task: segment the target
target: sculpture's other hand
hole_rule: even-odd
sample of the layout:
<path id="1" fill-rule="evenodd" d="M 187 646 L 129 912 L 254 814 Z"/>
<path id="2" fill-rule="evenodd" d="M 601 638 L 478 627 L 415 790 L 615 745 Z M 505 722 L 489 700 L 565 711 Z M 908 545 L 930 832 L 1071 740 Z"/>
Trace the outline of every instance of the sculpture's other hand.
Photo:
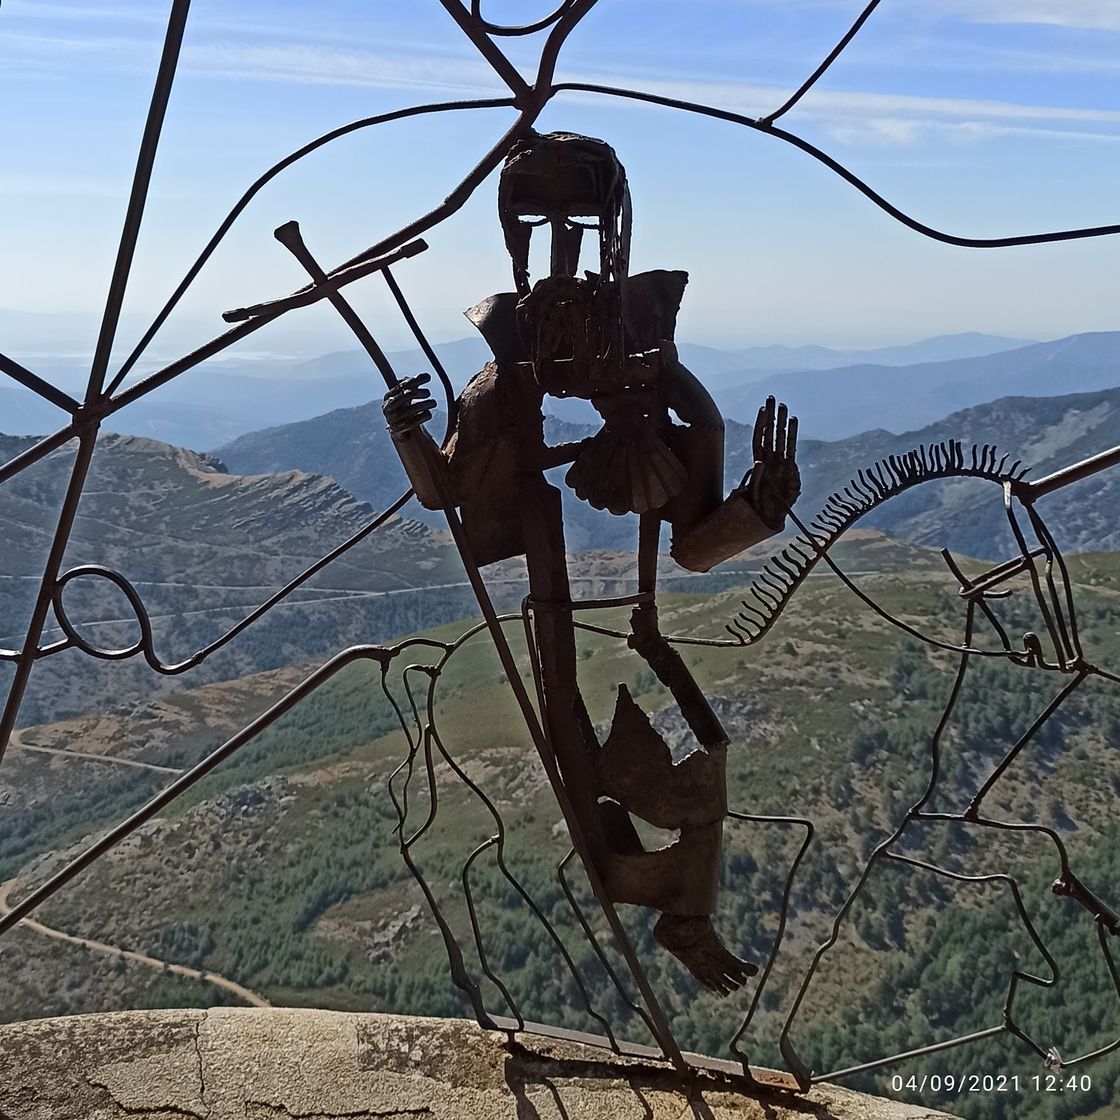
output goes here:
<path id="1" fill-rule="evenodd" d="M 431 420 L 435 406 L 435 402 L 426 386 L 431 379 L 431 374 L 423 373 L 402 380 L 384 395 L 383 411 L 390 433 L 395 436 L 403 436 Z"/>
<path id="2" fill-rule="evenodd" d="M 798 420 L 789 416 L 786 404 L 778 404 L 771 395 L 759 411 L 753 434 L 753 466 L 749 476 L 748 499 L 765 523 L 776 530 L 781 528 L 788 510 L 796 501 L 801 491 L 801 482 L 796 460 Z"/>

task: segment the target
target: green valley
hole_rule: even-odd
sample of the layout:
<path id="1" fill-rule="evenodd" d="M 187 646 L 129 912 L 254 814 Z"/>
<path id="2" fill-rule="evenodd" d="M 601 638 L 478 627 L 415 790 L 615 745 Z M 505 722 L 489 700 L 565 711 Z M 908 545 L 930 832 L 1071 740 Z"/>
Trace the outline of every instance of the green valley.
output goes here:
<path id="1" fill-rule="evenodd" d="M 580 931 L 555 870 L 568 849 L 563 823 L 484 632 L 453 653 L 429 696 L 438 647 L 418 644 L 394 662 L 385 683 L 406 714 L 430 704 L 436 735 L 405 737 L 373 665 L 348 667 L 37 913 L 46 926 L 229 978 L 274 1003 L 466 1015 L 470 1007 L 450 983 L 443 943 L 420 889 L 401 859 L 398 815 L 387 786 L 406 807 L 410 854 L 442 908 L 493 1014 L 510 1012 L 498 979 L 525 1017 L 643 1040 L 643 1028 Z M 957 658 L 896 631 L 829 577 L 805 585 L 774 632 L 757 647 L 681 646 L 732 738 L 728 769 L 732 808 L 745 814 L 810 817 L 817 833 L 793 884 L 785 940 L 742 1047 L 758 1065 L 781 1065 L 775 1042 L 802 975 L 874 847 L 889 834 L 929 781 L 931 737 L 952 683 Z M 1046 978 L 1049 970 L 999 882 L 965 883 L 890 860 L 877 863 L 808 989 L 789 1036 L 804 1060 L 819 1073 L 997 1025 L 1013 969 Z M 1053 847 L 1038 838 L 943 821 L 910 827 L 893 850 L 960 876 L 1017 875 L 1026 911 L 1061 970 L 1053 988 L 1021 984 L 1014 1012 L 1028 1033 L 1070 1058 L 1120 1035 L 1120 998 L 1107 972 L 1090 915 L 1046 889 L 1058 870 Z M 1061 836 L 1078 874 L 1107 901 L 1115 898 L 1120 690 L 1092 679 L 1065 704 L 992 789 L 985 811 L 998 819 L 1039 821 Z M 14 899 L 171 777 L 118 764 L 14 750 L 5 769 L 6 830 L 0 868 Z M 82 749 L 179 769 L 192 764 L 311 669 L 306 665 L 164 696 L 145 708 L 24 730 L 27 744 L 83 743 Z M 5 945 L 4 1018 L 140 1005 L 205 1003 L 229 994 L 123 962 L 73 971 L 79 949 L 23 931 Z M 1048 673 L 977 658 L 941 742 L 941 776 L 929 809 L 956 813 L 1062 683 Z M 783 889 L 805 832 L 800 826 L 733 821 L 727 828 L 720 927 L 743 956 L 762 962 L 774 943 Z M 867 595 L 943 643 L 960 641 L 961 609 L 954 582 L 934 554 L 862 533 L 836 553 Z M 699 1050 L 722 1054 L 744 1018 L 752 988 L 723 1001 L 703 991 L 651 939 L 648 914 L 628 907 L 624 916 L 680 1037 Z M 676 752 L 689 749 L 689 733 L 650 671 L 618 638 L 585 630 L 579 660 L 595 722 L 606 733 L 617 683 L 627 683 Z M 1120 1064 L 1113 1055 L 1085 1068 L 1094 1086 L 1084 1094 L 938 1098 L 936 1104 L 976 1120 L 1046 1120 L 1089 1115 L 1120 1092 Z M 1088 657 L 1106 667 L 1120 664 L 1120 554 L 1088 554 L 1070 558 Z M 889 1075 L 960 1070 L 1033 1076 L 1047 1071 L 1021 1042 L 1003 1035 L 862 1076 L 857 1085 L 886 1093 Z M 726 588 L 664 597 L 663 627 L 684 636 L 718 637 L 742 594 Z M 541 921 L 496 862 L 496 822 L 482 792 L 505 821 L 502 858 L 569 950 L 586 984 L 581 991 Z M 485 967 L 474 944 L 461 886 L 464 862 L 482 845 L 468 875 L 483 936 Z M 999 609 L 1012 634 L 1037 625 L 1023 589 Z M 570 889 L 607 946 L 582 876 L 572 867 Z M 598 627 L 625 628 L 625 613 L 614 609 L 587 616 Z M 465 627 L 459 623 L 423 634 L 424 641 L 451 642 Z M 520 618 L 507 627 L 520 654 Z"/>

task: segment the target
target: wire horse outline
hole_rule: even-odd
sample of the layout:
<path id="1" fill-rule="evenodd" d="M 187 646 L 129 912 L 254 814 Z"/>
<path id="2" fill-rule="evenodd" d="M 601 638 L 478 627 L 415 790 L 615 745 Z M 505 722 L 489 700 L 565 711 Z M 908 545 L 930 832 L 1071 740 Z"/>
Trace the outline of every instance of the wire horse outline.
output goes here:
<path id="1" fill-rule="evenodd" d="M 1094 918 L 1102 957 L 1120 1004 L 1120 973 L 1106 936 L 1120 936 L 1120 917 L 1074 875 L 1066 845 L 1057 832 L 1040 824 L 1002 820 L 979 815 L 983 800 L 1051 716 L 1091 676 L 1120 683 L 1120 676 L 1086 660 L 1082 649 L 1067 566 L 1061 552 L 1035 506 L 1036 499 L 1093 473 L 1117 465 L 1117 452 L 1108 452 L 1031 484 L 1017 462 L 1005 472 L 1006 455 L 997 462 L 994 447 L 973 448 L 969 467 L 958 445 L 950 447 L 947 458 L 931 456 L 932 473 L 917 470 L 925 461 L 924 448 L 890 460 L 884 477 L 882 462 L 866 474 L 878 484 L 858 489 L 859 499 L 846 487 L 847 502 L 832 495 L 809 529 L 790 508 L 787 513 L 814 550 L 801 571 L 792 572 L 781 564 L 763 571 L 750 588 L 766 614 L 743 602 L 761 621 L 739 614 L 756 629 L 753 635 L 737 625 L 745 644 L 766 635 L 817 560 L 823 559 L 849 590 L 893 626 L 933 647 L 959 653 L 957 672 L 930 742 L 930 767 L 927 788 L 885 839 L 875 846 L 833 922 L 828 939 L 817 949 L 782 1026 L 778 1045 L 799 1086 L 851 1076 L 1002 1033 L 1014 1035 L 1056 1072 L 1120 1050 L 1120 1038 L 1078 1057 L 1064 1059 L 1057 1047 L 1042 1048 L 1013 1018 L 1013 1005 L 1020 982 L 1051 988 L 1058 980 L 1059 968 L 1028 916 L 1017 881 L 1006 874 L 968 876 L 891 851 L 910 824 L 923 821 L 958 822 L 1006 832 L 1035 833 L 1051 841 L 1059 861 L 1059 874 L 1050 888 L 1055 895 L 1071 897 Z M 1049 979 L 1013 969 L 1000 1024 L 965 1036 L 816 1075 L 801 1058 L 791 1039 L 792 1026 L 821 962 L 838 940 L 841 928 L 879 859 L 890 860 L 963 882 L 1002 882 L 1009 887 L 1021 925 L 1051 970 Z M 969 580 L 946 549 L 941 554 L 959 584 L 966 611 L 961 644 L 955 647 L 914 629 L 878 604 L 841 571 L 826 551 L 849 526 L 871 508 L 916 483 L 961 475 L 985 478 L 1002 485 L 1004 507 L 1020 556 Z M 924 808 L 938 790 L 941 767 L 941 739 L 955 708 L 973 657 L 1003 655 L 1012 664 L 1060 673 L 1069 679 L 991 770 L 961 813 L 930 812 Z M 1052 644 L 1055 659 L 1047 661 L 1037 634 L 1024 634 L 1024 649 L 1016 649 L 985 600 L 1011 594 L 998 589 L 1004 582 L 1026 572 Z M 1001 650 L 986 650 L 972 644 L 977 611 L 982 612 L 1001 641 Z M 1015 499 L 1022 505 L 1041 546 L 1032 550 L 1016 516 Z M 1064 590 L 1060 593 L 1053 580 L 1055 567 L 1061 575 Z M 1038 559 L 1045 558 L 1042 574 L 1038 570 Z"/>
<path id="2" fill-rule="evenodd" d="M 881 3 L 871 0 L 814 71 L 779 108 L 760 118 L 638 90 L 553 80 L 562 45 L 598 0 L 564 0 L 544 17 L 521 27 L 487 21 L 480 0 L 438 0 L 508 90 L 509 96 L 421 104 L 360 119 L 316 137 L 269 168 L 241 195 L 120 368 L 110 377 L 110 360 L 187 21 L 191 0 L 172 0 L 164 42 L 85 393 L 80 401 L 1 353 L 0 371 L 69 415 L 68 423 L 0 466 L 0 484 L 77 438 L 77 448 L 23 645 L 0 653 L 16 669 L 0 721 L 0 762 L 11 737 L 34 662 L 71 648 L 101 660 L 123 660 L 140 655 L 154 672 L 173 676 L 191 670 L 236 637 L 312 576 L 388 522 L 411 498 L 410 490 L 213 641 L 178 663 L 165 663 L 156 653 L 149 614 L 136 587 L 121 572 L 88 563 L 63 571 L 64 560 L 101 424 L 113 414 L 291 311 L 327 299 L 335 305 L 387 379 L 394 375 L 376 343 L 341 295 L 345 285 L 380 273 L 419 344 L 444 384 L 450 424 L 455 414 L 452 387 L 391 272 L 391 266 L 426 249 L 421 236 L 457 211 L 558 94 L 572 91 L 629 99 L 707 116 L 758 131 L 797 148 L 835 173 L 890 217 L 925 237 L 962 247 L 993 248 L 1115 235 L 1120 224 L 993 238 L 966 237 L 935 229 L 902 211 L 823 150 L 775 124 L 817 84 Z M 514 109 L 517 118 L 474 168 L 436 208 L 329 271 L 317 266 L 292 223 L 276 234 L 311 274 L 311 283 L 287 296 L 225 313 L 230 329 L 176 361 L 126 387 L 128 375 L 225 236 L 255 196 L 288 167 L 341 136 L 394 121 L 431 114 L 497 108 Z M 0 935 L 346 665 L 368 659 L 381 665 L 383 686 L 390 662 L 416 644 L 442 647 L 442 665 L 460 644 L 411 639 L 392 647 L 356 646 L 337 654 L 263 714 L 82 853 L 0 919 Z M 1055 665 L 1045 664 L 1038 649 L 987 651 L 970 648 L 970 636 L 959 649 L 962 666 L 975 654 L 990 654 L 1061 671 L 1120 679 L 1083 661 L 1066 565 L 1029 499 L 1023 501 L 1041 550 L 1028 550 L 1011 507 L 1012 496 L 1022 499 L 1084 476 L 1086 463 L 1029 487 L 1020 476 L 1004 479 L 1007 509 L 1056 654 Z M 81 578 L 109 581 L 126 596 L 141 632 L 131 647 L 103 648 L 85 638 L 67 614 L 63 594 L 70 583 Z M 777 617 L 768 613 L 801 582 L 778 562 L 777 588 L 769 579 L 750 589 L 755 603 L 743 606 L 764 619 L 760 634 L 748 613 L 729 626 L 730 640 L 676 636 L 675 643 L 739 647 L 762 638 Z M 806 836 L 786 879 L 777 938 L 742 1026 L 730 1044 L 744 1075 L 752 1078 L 746 1056 L 739 1048 L 779 949 L 796 872 L 812 840 L 812 821 L 732 813 L 735 819 L 807 829 Z M 502 632 L 507 617 L 498 617 L 467 551 L 460 550 L 486 620 L 458 641 L 489 631 L 532 734 L 536 717 Z M 688 1066 L 620 926 L 610 922 L 646 1007 L 632 1003 L 665 1055 L 682 1071 Z M 988 821 L 973 813 L 972 824 L 1047 832 L 1060 851 L 1063 890 L 1096 915 L 1103 949 L 1119 993 L 1120 981 L 1103 932 L 1117 933 L 1115 916 L 1073 876 L 1059 837 L 1037 826 Z M 409 739 L 409 756 L 394 777 L 407 787 L 421 742 L 429 771 L 433 745 L 452 768 L 457 767 L 428 723 L 414 740 L 398 702 L 389 697 Z M 531 82 L 507 58 L 498 40 L 547 32 Z M 798 522 L 812 551 L 804 559 L 824 562 L 865 604 L 890 617 L 846 576 L 828 553 L 828 544 Z M 574 901 L 565 874 L 576 850 L 556 869 L 563 890 L 617 989 L 624 990 Z M 846 491 L 816 531 L 828 533 L 838 510 L 845 517 L 861 502 Z M 417 837 L 406 838 L 407 800 L 398 801 L 391 782 L 390 795 L 397 806 L 402 857 Z M 988 615 L 984 590 L 968 589 L 968 635 L 976 609 Z M 43 644 L 51 612 L 64 637 Z M 1118 462 L 1116 450 L 1094 460 L 1094 471 Z M 471 855 L 470 863 L 491 845 L 502 860 L 501 826 L 497 838 Z M 1065 582 L 1064 602 L 1052 578 L 1055 563 Z M 617 632 L 581 620 L 579 627 L 605 635 Z M 802 1089 L 807 1071 L 791 1061 Z M 428 715 L 437 673 L 429 674 Z M 548 770 L 547 742 L 536 743 Z M 1041 575 L 1034 562 L 1039 554 L 1048 558 Z M 417 726 L 424 721 L 408 693 Z M 469 865 L 462 879 L 469 902 Z M 609 1045 L 619 1045 L 604 1021 Z M 1075 1059 L 1083 1062 L 1115 1046 Z M 477 796 L 486 796 L 462 774 Z"/>

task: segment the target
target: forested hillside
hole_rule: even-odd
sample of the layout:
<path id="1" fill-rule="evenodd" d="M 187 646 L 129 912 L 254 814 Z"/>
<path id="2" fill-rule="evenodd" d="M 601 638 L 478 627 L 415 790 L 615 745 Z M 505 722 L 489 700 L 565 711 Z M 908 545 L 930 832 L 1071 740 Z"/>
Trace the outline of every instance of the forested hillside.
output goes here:
<path id="1" fill-rule="evenodd" d="M 42 910 L 40 919 L 55 928 L 231 977 L 274 1002 L 454 1014 L 468 1010 L 449 982 L 442 942 L 400 854 L 399 817 L 386 788 L 391 776 L 399 804 L 407 786 L 409 838 L 435 812 L 409 853 L 441 903 L 494 1013 L 509 1013 L 504 995 L 485 977 L 462 902 L 460 875 L 470 852 L 495 830 L 480 788 L 507 822 L 504 854 L 510 869 L 569 945 L 588 987 L 590 1012 L 540 922 L 485 850 L 470 873 L 489 968 L 525 1015 L 601 1032 L 603 1017 L 622 1035 L 641 1040 L 643 1030 L 582 939 L 555 872 L 568 847 L 556 807 L 483 634 L 450 658 L 431 698 L 439 739 L 407 741 L 372 669 L 349 668 Z M 807 584 L 770 639 L 756 649 L 685 648 L 685 654 L 732 736 L 728 770 L 733 809 L 812 818 L 817 833 L 793 882 L 787 934 L 743 1047 L 760 1064 L 781 1065 L 774 1041 L 811 955 L 824 940 L 869 856 L 931 780 L 931 738 L 951 688 L 955 658 L 896 632 L 829 579 Z M 889 860 L 876 864 L 812 982 L 789 1036 L 807 1064 L 820 1072 L 999 1025 L 1009 977 L 1016 967 L 1046 981 L 1051 969 L 1014 909 L 1005 880 L 969 883 Z M 1053 988 L 1021 983 L 1013 1010 L 1023 1030 L 1068 1059 L 1115 1039 L 1120 1003 L 1087 913 L 1046 888 L 1059 869 L 1053 844 L 1035 835 L 931 821 L 909 829 L 892 850 L 961 877 L 1013 872 L 1023 884 L 1024 907 L 1060 972 Z M 1068 846 L 1074 868 L 1090 887 L 1115 906 L 1120 880 L 1113 805 L 1120 784 L 1118 687 L 1098 679 L 1075 693 L 996 785 L 985 805 L 992 817 L 1044 823 Z M 17 877 L 14 897 L 59 864 L 60 853 L 159 786 L 167 776 L 17 751 L 6 802 L 16 810 L 21 841 L 0 851 L 4 877 Z M 958 811 L 1062 683 L 1047 672 L 982 659 L 971 668 L 944 735 L 932 811 Z M 774 943 L 784 884 L 805 833 L 800 827 L 741 822 L 728 825 L 720 927 L 741 954 L 761 962 Z M 182 694 L 177 732 L 169 710 L 147 713 L 170 733 L 153 745 L 133 714 L 25 732 L 27 742 L 50 745 L 78 732 L 105 752 L 181 767 L 198 758 L 232 728 L 227 684 Z M 8 1017 L 117 1006 L 138 997 L 136 967 L 90 974 L 70 988 L 75 949 L 24 933 L 13 943 L 16 968 L 1 1001 Z M 651 940 L 648 914 L 633 908 L 625 916 L 683 1041 L 722 1054 L 745 1013 L 753 988 L 724 1001 L 703 992 Z M 615 639 L 589 632 L 581 639 L 580 669 L 598 728 L 606 731 L 616 682 L 625 681 L 674 747 L 687 747 L 689 734 L 645 665 Z M 1120 1065 L 1112 1056 L 1088 1067 L 1092 1088 L 1067 1094 L 913 1095 L 974 1120 L 1049 1120 L 1090 1115 L 1120 1093 Z M 923 621 L 924 632 L 948 643 L 959 639 L 961 618 L 954 584 L 932 556 L 859 581 L 877 603 Z M 1089 658 L 1114 669 L 1120 662 L 1119 558 L 1086 555 L 1072 569 Z M 1042 1062 L 1008 1034 L 897 1067 L 903 1073 L 962 1071 L 1046 1076 Z M 662 616 L 667 630 L 716 637 L 742 592 L 666 597 Z M 243 716 L 266 705 L 292 678 L 241 681 L 235 706 Z M 1023 588 L 998 609 L 1012 632 L 1038 625 Z M 144 990 L 143 999 L 184 1002 L 179 985 Z M 861 1078 L 868 1089 L 887 1092 L 893 1067 Z M 427 676 L 417 674 L 411 688 L 422 710 Z M 573 873 L 572 889 L 593 914 L 583 880 Z M 593 621 L 624 626 L 624 618 L 601 613 Z M 428 635 L 445 642 L 459 627 Z M 409 660 L 433 662 L 419 647 Z"/>

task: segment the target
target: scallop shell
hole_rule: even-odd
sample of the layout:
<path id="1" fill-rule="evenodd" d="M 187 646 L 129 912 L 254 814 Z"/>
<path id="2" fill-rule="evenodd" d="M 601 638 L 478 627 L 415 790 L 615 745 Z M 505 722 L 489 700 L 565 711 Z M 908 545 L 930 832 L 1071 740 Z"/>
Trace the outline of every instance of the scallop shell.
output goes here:
<path id="1" fill-rule="evenodd" d="M 578 496 L 594 507 L 619 515 L 631 512 L 642 513 L 660 508 L 682 490 L 687 480 L 687 472 L 678 459 L 649 424 L 616 427 L 608 424 L 583 448 L 567 473 L 565 480 Z"/>

